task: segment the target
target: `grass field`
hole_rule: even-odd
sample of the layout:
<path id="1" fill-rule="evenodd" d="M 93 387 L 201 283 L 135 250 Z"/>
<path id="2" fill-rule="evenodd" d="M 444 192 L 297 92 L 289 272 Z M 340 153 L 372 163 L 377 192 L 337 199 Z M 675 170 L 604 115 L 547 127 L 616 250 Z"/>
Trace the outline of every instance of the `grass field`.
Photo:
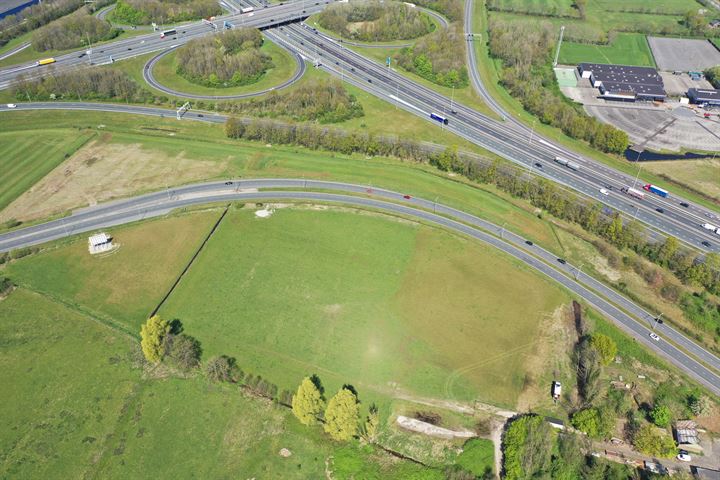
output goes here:
<path id="1" fill-rule="evenodd" d="M 302 427 L 285 409 L 238 393 L 237 387 L 208 385 L 201 377 L 183 380 L 143 374 L 136 360 L 139 354 L 136 341 L 69 308 L 25 289 L 18 289 L 0 303 L 0 380 L 4 386 L 0 404 L 0 448 L 3 453 L 0 465 L 0 478 L 274 478 L 301 479 L 324 477 L 326 458 L 337 474 L 334 478 L 403 479 L 407 477 L 439 480 L 443 476 L 435 470 L 422 471 L 420 467 L 350 443 L 344 446 L 330 442 L 316 429 Z M 283 448 L 290 449 L 292 456 L 284 459 L 278 452 Z"/>
<path id="2" fill-rule="evenodd" d="M 720 159 L 702 159 L 704 160 L 661 162 L 644 162 L 645 169 L 661 177 L 667 177 L 678 183 L 686 185 L 690 185 L 694 188 L 701 191 L 706 195 L 720 202 L 720 164 Z"/>
<path id="3" fill-rule="evenodd" d="M 270 88 L 290 79 L 293 75 L 297 67 L 293 58 L 288 52 L 266 39 L 259 50 L 271 56 L 274 67 L 261 76 L 259 80 L 252 84 L 238 87 L 220 88 L 212 88 L 199 85 L 187 80 L 175 72 L 177 67 L 176 61 L 177 53 L 173 52 L 162 58 L 155 66 L 153 73 L 157 81 L 164 86 L 182 92 L 201 95 L 232 95 L 250 93 Z"/>
<path id="4" fill-rule="evenodd" d="M 348 381 L 368 395 L 388 396 L 396 387 L 419 395 L 469 400 L 475 398 L 512 406 L 523 388 L 524 364 L 534 351 L 534 333 L 540 319 L 566 300 L 566 296 L 519 265 L 508 269 L 508 260 L 483 246 L 428 227 L 393 222 L 374 216 L 348 212 L 282 209 L 267 221 L 257 221 L 251 211 L 230 212 L 160 313 L 167 318 L 178 318 L 203 344 L 205 355 L 224 354 L 235 356 L 246 370 L 261 373 L 282 388 L 291 388 L 300 376 L 317 372 L 332 390 Z M 514 302 L 503 302 L 501 298 L 514 298 Z"/>
<path id="5" fill-rule="evenodd" d="M 0 175 L 0 211 L 32 186 L 94 136 L 94 132 L 83 132 L 47 129 L 40 136 L 35 132 L 8 132 L 4 130 L 0 133 Z"/>
<path id="6" fill-rule="evenodd" d="M 654 67 L 655 63 L 646 38 L 644 34 L 619 34 L 611 45 L 603 46 L 566 42 L 562 45 L 559 59 L 559 63 L 573 65 L 583 62 L 594 63 L 606 63 L 639 66 L 649 66 Z"/>
<path id="7" fill-rule="evenodd" d="M 118 250 L 107 256 L 100 257 L 88 255 L 85 236 L 81 236 L 69 245 L 33 256 L 9 266 L 7 272 L 16 282 L 78 306 L 96 316 L 119 325 L 123 329 L 135 335 L 139 335 L 140 326 L 166 293 L 192 256 L 219 216 L 219 211 L 210 211 L 172 217 L 135 226 L 122 227 L 108 230 L 120 246 Z"/>

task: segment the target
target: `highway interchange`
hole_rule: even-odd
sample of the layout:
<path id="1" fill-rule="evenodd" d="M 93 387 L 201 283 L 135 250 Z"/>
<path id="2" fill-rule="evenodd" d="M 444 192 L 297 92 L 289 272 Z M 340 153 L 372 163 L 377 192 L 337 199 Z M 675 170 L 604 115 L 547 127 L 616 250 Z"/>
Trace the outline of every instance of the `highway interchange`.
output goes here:
<path id="1" fill-rule="evenodd" d="M 655 325 L 652 315 L 566 261 L 560 262 L 556 256 L 527 240 L 485 220 L 436 202 L 370 186 L 300 179 L 258 179 L 206 183 L 183 186 L 80 210 L 68 217 L 21 229 L 0 235 L 0 252 L 45 243 L 50 241 L 100 229 L 167 214 L 174 209 L 213 202 L 292 200 L 316 202 L 334 202 L 385 211 L 442 226 L 457 233 L 470 236 L 510 255 L 547 276 L 581 298 L 642 343 L 681 368 L 688 375 L 720 396 L 720 360 L 714 355 L 695 344 L 666 324 Z M 653 327 L 664 338 L 657 343 L 649 338 L 649 333 Z M 342 194 L 302 191 L 288 191 L 292 189 L 334 191 Z"/>
<path id="2" fill-rule="evenodd" d="M 659 232 L 669 234 L 697 248 L 702 248 L 700 241 L 712 241 L 711 250 L 719 251 L 720 237 L 703 230 L 698 226 L 708 220 L 709 211 L 688 202 L 689 208 L 680 206 L 680 198 L 663 199 L 649 194 L 644 201 L 637 201 L 620 193 L 620 188 L 633 184 L 633 178 L 553 144 L 507 114 L 485 89 L 477 70 L 472 45 L 468 45 L 471 81 L 491 109 L 507 120 L 501 123 L 457 102 L 450 108 L 450 99 L 348 49 L 339 41 L 298 23 L 292 23 L 320 10 L 329 2 L 304 1 L 257 8 L 251 15 L 235 13 L 217 18 L 216 25 L 226 20 L 236 25 L 262 27 L 270 39 L 320 68 L 409 112 L 429 120 L 429 111 L 449 117 L 449 125 L 437 125 L 527 168 L 530 172 L 550 179 L 637 219 Z M 0 251 L 28 244 L 35 244 L 85 231 L 163 214 L 172 209 L 191 204 L 218 201 L 277 198 L 318 201 L 338 201 L 415 217 L 472 236 L 508 253 L 542 272 L 583 298 L 641 342 L 651 347 L 716 393 L 720 392 L 720 363 L 717 357 L 666 325 L 656 325 L 658 332 L 671 342 L 652 342 L 647 335 L 654 316 L 568 264 L 560 264 L 554 256 L 536 246 L 529 247 L 522 238 L 505 231 L 502 240 L 485 232 L 496 232 L 498 227 L 459 211 L 421 199 L 404 199 L 396 193 L 377 190 L 372 193 L 390 200 L 410 203 L 422 210 L 368 198 L 305 192 L 228 192 L 225 184 L 175 188 L 172 197 L 162 192 L 94 208 L 61 220 L 0 235 Z M 77 52 L 57 57 L 58 63 L 51 68 L 25 64 L 0 71 L 0 88 L 7 88 L 20 74 L 43 75 L 49 72 L 107 63 L 151 52 L 165 52 L 194 38 L 213 33 L 216 29 L 204 22 L 177 26 L 177 37 L 162 39 L 155 33 L 96 47 L 89 56 Z M 175 116 L 175 111 L 160 108 L 86 103 L 20 103 L 16 110 L 41 109 L 74 109 L 108 111 L 159 116 Z M 185 119 L 222 123 L 226 117 L 204 112 L 189 111 L 184 114 Z M 580 171 L 572 171 L 551 161 L 556 154 L 574 160 L 581 165 Z M 367 187 L 324 185 L 323 189 L 336 189 L 358 194 Z M 297 186 L 299 180 L 279 181 L 275 188 Z M 186 198 L 182 196 L 199 188 L 203 195 Z M 460 223 L 427 211 L 430 207 L 438 213 L 465 222 Z M 598 189 L 612 187 L 611 195 L 601 195 Z M 309 180 L 303 186 L 321 188 Z M 230 9 L 239 2 L 226 1 Z M 182 97 L 193 98 L 181 92 L 172 92 Z M 467 225 L 474 225 L 487 231 L 482 232 Z M 145 73 L 151 77 L 152 68 L 146 68 Z M 466 32 L 472 29 L 466 20 Z"/>

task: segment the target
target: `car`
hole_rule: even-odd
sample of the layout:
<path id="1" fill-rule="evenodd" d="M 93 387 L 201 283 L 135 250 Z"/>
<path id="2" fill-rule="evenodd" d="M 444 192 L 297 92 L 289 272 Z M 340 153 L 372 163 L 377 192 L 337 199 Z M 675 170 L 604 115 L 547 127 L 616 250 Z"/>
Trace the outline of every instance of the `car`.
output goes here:
<path id="1" fill-rule="evenodd" d="M 407 195 L 403 195 L 403 198 L 406 199 L 411 199 L 411 196 L 406 194 Z"/>
<path id="2" fill-rule="evenodd" d="M 453 109 L 451 109 L 451 114 L 457 115 L 457 111 Z"/>
<path id="3" fill-rule="evenodd" d="M 701 244 L 706 247 L 708 248 L 712 247 L 711 246 L 710 242 L 706 241 L 702 241 Z"/>
<path id="4" fill-rule="evenodd" d="M 557 260 L 560 264 L 565 265 L 567 263 L 566 260 L 562 259 L 563 258 L 558 258 Z"/>
<path id="5" fill-rule="evenodd" d="M 525 243 L 530 246 L 533 246 L 534 245 L 532 241 L 528 240 L 526 240 Z"/>
<path id="6" fill-rule="evenodd" d="M 664 209 L 660 207 L 656 208 L 656 210 L 657 212 L 662 214 L 663 212 L 664 214 Z"/>
<path id="7" fill-rule="evenodd" d="M 610 191 L 614 190 L 612 189 L 614 188 L 610 185 L 606 185 L 605 188 Z"/>
<path id="8" fill-rule="evenodd" d="M 203 118 L 205 116 L 202 114 L 197 114 L 197 117 Z"/>
<path id="9" fill-rule="evenodd" d="M 692 461 L 691 455 L 686 451 L 684 450 L 680 450 L 679 453 L 676 458 L 681 461 L 688 462 Z"/>
<path id="10" fill-rule="evenodd" d="M 541 163 L 537 162 L 533 165 L 535 165 L 535 167 L 539 168 L 543 168 L 543 165 Z"/>
<path id="11" fill-rule="evenodd" d="M 17 106 L 16 104 L 10 103 L 8 105 L 7 103 L 7 108 L 12 109 L 16 108 Z"/>
<path id="12" fill-rule="evenodd" d="M 86 52 L 81 53 L 79 56 L 78 54 L 78 58 L 84 58 L 82 57 L 86 56 Z"/>
<path id="13" fill-rule="evenodd" d="M 231 185 L 234 183 L 231 181 L 227 181 L 226 180 L 225 185 Z"/>
<path id="14" fill-rule="evenodd" d="M 607 189 L 603 188 L 602 188 L 599 190 L 601 194 L 606 195 L 606 196 L 609 195 L 609 191 Z"/>
<path id="15" fill-rule="evenodd" d="M 130 47 L 128 47 L 127 50 L 130 51 L 133 49 Z"/>
<path id="16" fill-rule="evenodd" d="M 688 208 L 689 206 L 689 204 L 685 202 L 681 202 L 680 205 L 685 208 Z"/>
<path id="17" fill-rule="evenodd" d="M 649 335 L 651 339 L 657 342 L 661 341 L 660 340 L 660 337 L 656 334 L 654 332 L 650 332 Z"/>

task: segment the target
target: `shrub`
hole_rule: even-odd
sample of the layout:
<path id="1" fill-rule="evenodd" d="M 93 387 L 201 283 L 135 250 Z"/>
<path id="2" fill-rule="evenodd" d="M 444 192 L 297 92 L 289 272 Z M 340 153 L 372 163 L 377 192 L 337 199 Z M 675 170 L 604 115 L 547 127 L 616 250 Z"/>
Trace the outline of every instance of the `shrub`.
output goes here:
<path id="1" fill-rule="evenodd" d="M 639 451 L 648 455 L 664 458 L 671 458 L 676 454 L 677 450 L 674 441 L 670 436 L 657 432 L 654 426 L 647 424 L 639 428 L 633 437 L 633 444 Z"/>
<path id="2" fill-rule="evenodd" d="M 670 425 L 671 419 L 671 413 L 669 408 L 666 405 L 658 404 L 649 412 L 649 417 L 654 424 L 659 427 L 666 428 Z"/>
<path id="3" fill-rule="evenodd" d="M 604 365 L 610 364 L 614 359 L 617 353 L 617 345 L 611 338 L 606 335 L 599 333 L 597 333 L 592 335 L 590 342 L 593 348 L 597 350 Z"/>
<path id="4" fill-rule="evenodd" d="M 468 85 L 469 78 L 465 64 L 466 42 L 463 34 L 457 24 L 452 24 L 448 29 L 436 31 L 431 35 L 421 39 L 413 46 L 402 49 L 395 57 L 401 67 L 439 85 L 460 88 Z"/>
<path id="5" fill-rule="evenodd" d="M 396 2 L 382 3 L 376 0 L 371 1 L 332 4 L 320 13 L 318 21 L 322 27 L 335 32 L 346 38 L 369 42 L 410 39 L 416 38 L 431 32 L 434 26 L 428 17 L 418 9 L 411 8 L 404 4 Z"/>
<path id="6" fill-rule="evenodd" d="M 236 364 L 235 359 L 224 355 L 211 358 L 207 363 L 205 369 L 206 374 L 209 379 L 214 382 L 235 382 L 235 374 Z"/>

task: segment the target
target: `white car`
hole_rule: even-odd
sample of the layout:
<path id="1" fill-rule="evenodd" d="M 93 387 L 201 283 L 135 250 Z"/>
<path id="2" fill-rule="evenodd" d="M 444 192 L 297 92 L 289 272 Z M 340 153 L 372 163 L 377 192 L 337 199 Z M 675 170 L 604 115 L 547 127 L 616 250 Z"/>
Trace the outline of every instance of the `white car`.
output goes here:
<path id="1" fill-rule="evenodd" d="M 660 341 L 660 337 L 656 334 L 654 332 L 650 332 L 649 334 L 650 338 L 657 342 Z"/>
<path id="2" fill-rule="evenodd" d="M 691 455 L 686 451 L 680 449 L 679 453 L 676 458 L 681 461 L 688 462 L 692 461 Z"/>
<path id="3" fill-rule="evenodd" d="M 601 194 L 606 195 L 606 196 L 609 195 L 609 191 L 607 189 L 603 188 L 602 188 L 599 190 Z"/>
<path id="4" fill-rule="evenodd" d="M 15 104 L 9 103 L 11 104 L 7 104 L 7 108 L 13 109 L 17 107 L 17 105 Z"/>

